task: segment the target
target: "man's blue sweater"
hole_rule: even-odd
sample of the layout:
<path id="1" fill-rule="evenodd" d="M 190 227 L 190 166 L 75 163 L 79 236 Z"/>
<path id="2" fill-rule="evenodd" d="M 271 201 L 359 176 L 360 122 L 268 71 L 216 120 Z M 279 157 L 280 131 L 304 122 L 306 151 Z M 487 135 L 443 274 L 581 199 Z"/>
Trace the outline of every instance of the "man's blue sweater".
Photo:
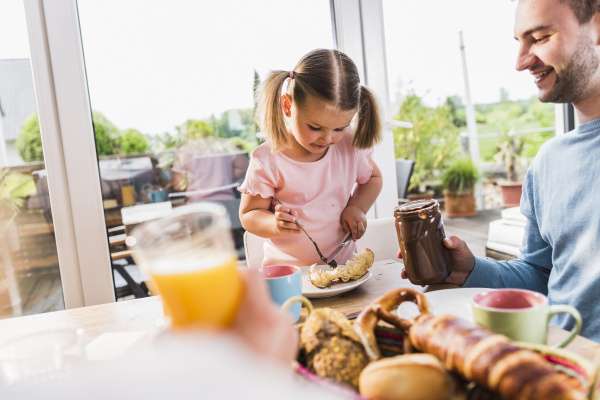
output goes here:
<path id="1" fill-rule="evenodd" d="M 489 258 L 476 258 L 475 268 L 463 287 L 506 287 L 531 289 L 548 295 L 551 304 L 569 304 L 578 309 L 583 319 L 582 335 L 600 343 L 600 118 L 581 125 L 573 131 L 550 140 L 543 145 L 526 173 L 520 207 L 522 213 L 527 219 L 522 247 L 518 259 L 509 261 L 496 261 Z M 571 329 L 574 323 L 573 318 L 564 313 L 552 318 L 552 323 L 565 329 Z"/>

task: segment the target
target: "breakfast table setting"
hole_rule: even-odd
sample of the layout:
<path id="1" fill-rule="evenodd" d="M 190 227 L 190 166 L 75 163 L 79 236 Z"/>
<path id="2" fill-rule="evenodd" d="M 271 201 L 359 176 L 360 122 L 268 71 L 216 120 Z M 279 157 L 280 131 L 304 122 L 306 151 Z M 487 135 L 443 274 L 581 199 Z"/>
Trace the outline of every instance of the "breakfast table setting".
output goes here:
<path id="1" fill-rule="evenodd" d="M 152 296 L 147 298 L 142 298 L 4 320 L 0 320 L 0 344 L 38 331 L 63 330 L 82 331 L 85 363 L 103 365 L 121 365 L 119 360 L 126 360 L 138 354 L 152 351 L 155 341 L 165 329 L 165 317 L 161 296 Z M 463 289 L 447 284 L 432 285 L 424 287 L 412 284 L 409 280 L 401 278 L 402 260 L 381 260 L 373 263 L 369 278 L 354 288 L 323 297 L 314 297 L 314 289 L 302 284 L 314 309 L 329 308 L 338 311 L 352 320 L 376 299 L 392 290 L 403 288 L 412 289 L 433 297 L 443 306 L 444 300 L 452 306 L 465 307 Z M 568 351 L 591 362 L 600 351 L 600 344 L 577 335 L 567 347 Z M 555 326 L 550 325 L 548 329 L 548 344 L 552 345 L 561 341 L 568 336 L 568 332 Z M 307 309 L 303 307 L 298 324 L 302 324 L 307 319 Z M 352 398 L 349 393 L 333 391 L 342 398 Z M 416 307 L 407 307 L 406 314 L 416 313 Z M 241 262 L 237 268 L 246 268 Z"/>
<path id="2" fill-rule="evenodd" d="M 161 328 L 164 323 L 164 314 L 160 296 L 128 300 L 117 302 L 8 319 L 0 320 L 0 344 L 28 333 L 44 328 L 50 329 L 57 328 L 82 328 L 85 332 L 86 344 L 91 344 L 99 338 L 104 341 L 104 337 L 114 335 L 130 339 L 113 350 L 111 355 L 117 356 L 123 354 L 141 341 L 147 343 Z M 449 284 L 441 284 L 424 287 L 412 284 L 408 279 L 401 278 L 402 260 L 382 260 L 375 262 L 371 268 L 371 278 L 356 288 L 333 296 L 318 298 L 310 298 L 314 308 L 330 307 L 352 317 L 369 305 L 375 299 L 391 290 L 399 288 L 412 288 L 426 293 L 434 293 L 441 299 L 451 297 L 454 292 L 462 292 L 457 286 Z M 568 346 L 569 350 L 591 360 L 596 351 L 600 350 L 600 344 L 578 335 Z M 568 332 L 550 324 L 548 335 L 548 343 L 553 345 L 567 336 Z M 306 309 L 303 307 L 300 322 L 306 318 Z M 238 268 L 245 268 L 242 262 Z M 110 358 L 107 353 L 104 358 Z M 309 293 L 313 289 L 308 287 Z"/>
<path id="3" fill-rule="evenodd" d="M 597 385 L 600 372 L 600 344 L 579 335 L 582 321 L 573 307 L 550 305 L 543 294 L 517 289 L 463 288 L 443 283 L 441 257 L 431 265 L 439 268 L 427 276 L 410 270 L 416 262 L 401 244 L 403 259 L 378 259 L 368 247 L 343 264 L 319 253 L 324 265 L 301 266 L 273 265 L 250 271 L 243 261 L 238 261 L 230 232 L 230 222 L 225 206 L 213 203 L 196 203 L 178 208 L 163 218 L 141 223 L 128 232 L 127 243 L 154 296 L 10 319 L 0 320 L 0 398 L 33 398 L 44 392 L 46 398 L 105 398 L 117 389 L 121 399 L 130 396 L 157 398 L 174 395 L 178 398 L 333 398 L 370 400 L 581 399 L 598 400 Z M 547 323 L 555 313 L 569 313 L 577 322 L 570 332 Z M 419 265 L 428 265 L 438 249 L 425 247 L 429 254 L 420 254 Z"/>

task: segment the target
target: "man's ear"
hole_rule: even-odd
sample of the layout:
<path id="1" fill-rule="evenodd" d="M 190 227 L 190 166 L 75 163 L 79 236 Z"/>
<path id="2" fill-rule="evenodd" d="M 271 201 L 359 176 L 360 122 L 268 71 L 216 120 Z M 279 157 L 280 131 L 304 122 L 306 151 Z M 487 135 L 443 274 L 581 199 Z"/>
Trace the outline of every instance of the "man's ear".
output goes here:
<path id="1" fill-rule="evenodd" d="M 291 112 L 292 100 L 290 95 L 286 93 L 285 92 L 282 96 L 282 110 L 285 116 L 289 117 L 290 115 L 291 117 Z"/>
<path id="2" fill-rule="evenodd" d="M 595 35 L 594 42 L 598 45 L 600 46 L 600 12 L 597 12 L 592 18 L 590 22 Z"/>

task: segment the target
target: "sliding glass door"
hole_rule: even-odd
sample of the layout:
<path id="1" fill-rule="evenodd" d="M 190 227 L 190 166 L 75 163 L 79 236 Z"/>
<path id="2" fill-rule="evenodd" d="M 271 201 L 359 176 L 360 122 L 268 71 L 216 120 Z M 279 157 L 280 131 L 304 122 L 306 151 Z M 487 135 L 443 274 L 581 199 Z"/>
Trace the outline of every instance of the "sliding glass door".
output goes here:
<path id="1" fill-rule="evenodd" d="M 363 77 L 362 82 L 373 89 L 383 102 L 389 120 L 381 0 L 343 1 L 333 0 L 289 1 L 261 0 L 251 2 L 232 0 L 211 3 L 188 0 L 167 1 L 23 0 L 26 15 L 33 76 L 59 263 L 66 309 L 114 301 L 124 293 L 114 288 L 131 284 L 123 276 L 139 281 L 121 240 L 133 225 L 186 203 L 208 199 L 225 204 L 235 219 L 239 197 L 234 189 L 244 173 L 250 151 L 261 142 L 252 117 L 255 85 L 272 69 L 290 70 L 305 53 L 316 48 L 340 48 L 355 60 Z M 384 189 L 369 218 L 389 216 L 395 200 L 395 174 L 389 126 L 384 134 L 384 143 L 376 148 L 375 158 L 384 174 Z M 240 259 L 244 255 L 238 240 Z"/>
<path id="2" fill-rule="evenodd" d="M 123 252 L 122 237 L 148 210 L 154 216 L 168 208 L 204 199 L 223 202 L 235 219 L 239 199 L 233 186 L 243 177 L 249 154 L 259 143 L 252 115 L 254 86 L 272 69 L 292 69 L 301 56 L 316 47 L 334 48 L 330 3 L 326 0 L 300 1 L 226 1 L 214 3 L 191 1 L 70 1 L 24 0 L 32 46 L 32 61 L 37 98 L 44 103 L 40 115 L 44 151 L 53 153 L 48 166 L 50 198 L 55 214 L 60 214 L 61 232 L 57 238 L 67 308 L 113 301 L 123 293 L 115 290 L 115 286 L 128 284 L 115 269 L 123 270 L 137 281 L 136 272 L 128 268 L 131 261 Z"/>
<path id="3" fill-rule="evenodd" d="M 46 166 L 42 147 L 39 120 L 33 81 L 25 11 L 21 0 L 5 0 L 0 3 L 0 37 L 5 38 L 0 44 L 0 319 L 65 309 L 55 234 L 54 217 L 50 206 Z"/>

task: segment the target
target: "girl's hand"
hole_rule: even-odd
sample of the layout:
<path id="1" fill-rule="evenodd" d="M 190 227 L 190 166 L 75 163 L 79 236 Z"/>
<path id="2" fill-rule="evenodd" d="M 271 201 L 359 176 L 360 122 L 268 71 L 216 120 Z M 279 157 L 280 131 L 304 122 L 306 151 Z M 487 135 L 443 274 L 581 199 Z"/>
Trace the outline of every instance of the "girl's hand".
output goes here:
<path id="1" fill-rule="evenodd" d="M 341 217 L 341 223 L 343 228 L 346 233 L 351 233 L 354 242 L 359 239 L 364 235 L 367 225 L 367 219 L 365 213 L 358 207 L 349 205 L 343 210 Z"/>
<path id="2" fill-rule="evenodd" d="M 281 236 L 287 236 L 295 234 L 299 234 L 301 231 L 295 222 L 295 218 L 298 216 L 298 212 L 286 206 L 279 204 L 275 205 L 275 214 L 276 229 L 277 233 Z"/>

